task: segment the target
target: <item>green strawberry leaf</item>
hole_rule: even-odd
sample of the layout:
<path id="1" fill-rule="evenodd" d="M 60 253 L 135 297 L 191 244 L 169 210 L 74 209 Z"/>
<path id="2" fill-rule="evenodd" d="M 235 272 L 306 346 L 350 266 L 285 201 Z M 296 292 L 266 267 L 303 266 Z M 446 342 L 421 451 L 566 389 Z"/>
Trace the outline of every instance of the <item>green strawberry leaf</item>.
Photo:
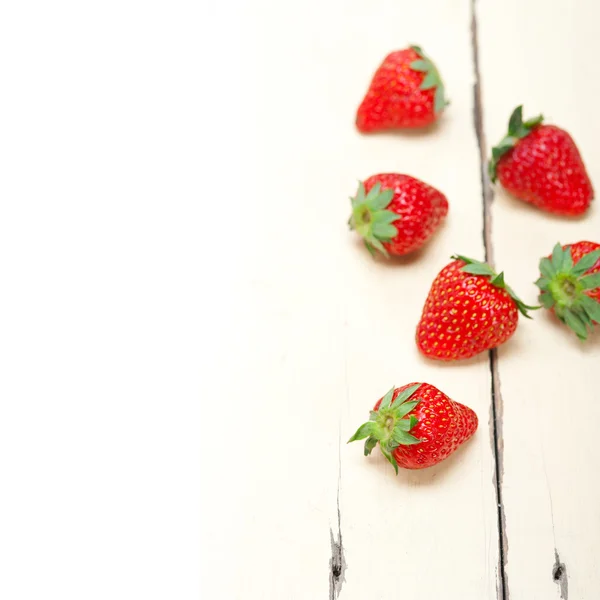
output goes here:
<path id="1" fill-rule="evenodd" d="M 581 340 L 585 340 L 600 317 L 600 304 L 588 295 L 585 291 L 600 288 L 600 273 L 585 275 L 600 258 L 600 250 L 588 253 L 574 264 L 572 251 L 572 247 L 568 245 L 563 248 L 558 242 L 553 249 L 551 259 L 542 258 L 539 265 L 542 277 L 535 282 L 542 292 L 539 297 L 540 302 L 545 309 L 554 309 L 558 318 L 575 332 Z"/>
<path id="2" fill-rule="evenodd" d="M 462 270 L 467 273 L 475 275 L 493 276 L 494 272 L 488 264 L 482 263 L 476 263 L 472 264 L 468 264 L 463 267 Z"/>
<path id="3" fill-rule="evenodd" d="M 539 267 L 540 271 L 544 277 L 550 280 L 554 278 L 556 274 L 556 271 L 552 263 L 548 258 L 545 257 L 540 260 Z"/>
<path id="4" fill-rule="evenodd" d="M 372 224 L 372 232 L 374 236 L 383 242 L 389 242 L 396 236 L 398 232 L 397 228 L 390 224 L 381 222 L 377 222 Z"/>
<path id="5" fill-rule="evenodd" d="M 380 448 L 383 454 L 390 463 L 394 468 L 396 475 L 398 475 L 398 465 L 396 460 L 393 456 L 391 452 L 385 448 L 380 443 Z"/>
<path id="6" fill-rule="evenodd" d="M 365 246 L 371 255 L 373 257 L 377 256 L 376 255 L 375 249 L 371 243 L 365 240 L 364 243 Z M 385 254 L 387 255 L 387 250 L 386 252 L 384 247 Z"/>
<path id="7" fill-rule="evenodd" d="M 404 418 L 418 403 L 421 399 L 409 400 L 422 384 L 418 383 L 411 386 L 400 392 L 395 400 L 393 398 L 395 391 L 394 387 L 385 394 L 380 403 L 378 411 L 370 411 L 370 420 L 359 427 L 355 434 L 350 439 L 348 443 L 367 438 L 364 447 L 364 455 L 369 455 L 378 442 L 382 453 L 392 465 L 397 473 L 398 467 L 392 451 L 400 445 L 412 445 L 422 442 L 409 432 L 419 423 L 417 418 L 414 414 Z"/>
<path id="8" fill-rule="evenodd" d="M 400 429 L 403 431 L 408 432 L 410 429 L 410 420 L 408 419 L 402 419 L 396 423 L 395 429 Z"/>
<path id="9" fill-rule="evenodd" d="M 445 98 L 444 89 L 438 86 L 435 93 L 434 100 L 434 111 L 436 114 L 443 110 L 447 106 L 449 105 L 449 101 Z"/>
<path id="10" fill-rule="evenodd" d="M 580 317 L 570 310 L 566 310 L 563 315 L 564 320 L 567 325 L 572 329 L 581 340 L 586 340 L 588 335 L 587 328 L 585 324 Z"/>
<path id="11" fill-rule="evenodd" d="M 378 181 L 377 184 L 376 182 L 368 193 L 365 199 L 365 204 L 369 205 L 372 202 L 376 199 L 380 192 L 381 188 L 381 185 Z"/>
<path id="12" fill-rule="evenodd" d="M 393 190 L 384 190 L 379 192 L 375 194 L 372 194 L 374 187 L 366 198 L 365 203 L 373 212 L 375 214 L 384 209 L 389 205 L 393 198 L 394 194 Z M 397 219 L 399 215 L 395 215 Z"/>
<path id="13" fill-rule="evenodd" d="M 504 277 L 504 273 L 497 274 L 489 265 L 462 255 L 455 254 L 451 256 L 452 259 L 461 261 L 467 263 L 460 269 L 464 272 L 480 276 L 489 277 L 488 281 L 493 285 L 501 289 L 505 289 L 514 302 L 517 308 L 522 315 L 527 318 L 531 318 L 527 311 L 532 310 L 537 310 L 541 306 L 530 306 L 525 304 L 505 282 Z"/>
<path id="14" fill-rule="evenodd" d="M 389 254 L 379 239 L 372 237 L 369 241 L 365 241 L 365 243 L 370 252 L 372 256 L 375 256 L 375 250 L 379 251 L 384 257 L 388 258 Z"/>
<path id="15" fill-rule="evenodd" d="M 391 406 L 398 407 L 407 401 L 419 388 L 423 384 L 418 383 L 408 387 L 404 391 L 400 392 L 393 402 Z"/>
<path id="16" fill-rule="evenodd" d="M 395 387 L 392 387 L 383 397 L 380 405 L 379 410 L 380 411 L 389 407 L 392 401 L 395 390 Z"/>
<path id="17" fill-rule="evenodd" d="M 504 274 L 505 273 L 501 272 L 490 280 L 490 284 L 491 283 L 499 288 L 504 289 L 506 286 L 504 279 Z"/>
<path id="18" fill-rule="evenodd" d="M 373 432 L 374 426 L 372 422 L 367 422 L 360 426 L 354 435 L 349 439 L 348 443 L 359 440 L 364 439 L 370 436 Z"/>
<path id="19" fill-rule="evenodd" d="M 549 293 L 543 292 L 545 293 L 540 294 L 539 299 L 540 302 L 544 308 L 548 309 L 552 308 L 555 304 L 555 301 L 552 295 Z"/>
<path id="20" fill-rule="evenodd" d="M 400 219 L 400 216 L 392 211 L 386 210 L 381 210 L 372 214 L 372 223 L 381 223 L 390 224 Z"/>
<path id="21" fill-rule="evenodd" d="M 438 78 L 436 74 L 429 70 L 427 74 L 421 84 L 420 88 L 424 90 L 431 89 L 438 85 Z"/>
<path id="22" fill-rule="evenodd" d="M 397 410 L 397 417 L 401 419 L 413 410 L 418 404 L 420 400 L 415 400 L 417 401 L 403 402 Z"/>
<path id="23" fill-rule="evenodd" d="M 600 287 L 600 272 L 582 277 L 579 281 L 583 288 L 587 290 L 591 290 Z"/>
<path id="24" fill-rule="evenodd" d="M 400 215 L 387 208 L 393 200 L 394 191 L 390 189 L 382 189 L 380 182 L 375 183 L 365 196 L 365 185 L 361 181 L 356 196 L 351 199 L 352 213 L 349 222 L 350 229 L 355 231 L 362 236 L 366 247 L 373 256 L 377 252 L 388 258 L 389 253 L 383 244 L 391 242 L 398 234 L 398 229 L 391 224 L 401 219 Z"/>
<path id="25" fill-rule="evenodd" d="M 523 127 L 530 130 L 539 125 L 543 122 L 544 118 L 541 114 L 537 116 L 532 118 L 528 120 L 523 123 Z"/>
<path id="26" fill-rule="evenodd" d="M 513 135 L 519 131 L 520 131 L 523 125 L 522 110 L 522 104 L 514 110 L 510 117 L 508 127 L 508 131 L 509 135 Z"/>
<path id="27" fill-rule="evenodd" d="M 586 326 L 586 328 L 592 328 L 594 323 L 593 319 L 589 316 L 582 303 L 582 304 L 578 309 L 576 314 L 577 314 L 584 323 Z"/>
<path id="28" fill-rule="evenodd" d="M 594 299 L 584 294 L 581 299 L 581 304 L 585 312 L 589 318 L 597 323 L 600 323 L 600 303 Z"/>
<path id="29" fill-rule="evenodd" d="M 366 456 L 370 455 L 372 451 L 375 447 L 377 445 L 378 441 L 377 439 L 373 437 L 369 437 L 365 442 L 364 449 L 364 455 Z"/>
<path id="30" fill-rule="evenodd" d="M 509 119 L 507 135 L 502 139 L 498 145 L 492 148 L 492 156 L 488 164 L 488 171 L 491 181 L 495 183 L 497 176 L 497 167 L 501 158 L 511 150 L 519 141 L 531 133 L 532 130 L 543 122 L 543 118 L 541 115 L 523 122 L 522 117 L 522 106 L 518 106 L 514 110 Z"/>
<path id="31" fill-rule="evenodd" d="M 426 72 L 430 69 L 430 65 L 429 61 L 428 61 L 420 59 L 414 61 L 410 63 L 410 68 L 413 70 L 422 72 Z"/>
<path id="32" fill-rule="evenodd" d="M 557 243 L 553 249 L 551 262 L 556 272 L 560 272 L 563 267 L 563 262 L 564 255 L 561 244 Z"/>
<path id="33" fill-rule="evenodd" d="M 399 445 L 411 445 L 421 443 L 421 440 L 417 438 L 411 434 L 404 431 L 397 427 L 393 431 L 393 440 Z"/>
<path id="34" fill-rule="evenodd" d="M 350 199 L 354 207 L 354 205 L 362 204 L 366 201 L 365 188 L 363 182 L 359 182 L 359 186 L 355 197 Z"/>
<path id="35" fill-rule="evenodd" d="M 425 73 L 425 76 L 420 86 L 421 90 L 435 89 L 434 100 L 434 113 L 437 114 L 443 110 L 449 103 L 446 99 L 444 85 L 437 68 L 433 62 L 425 55 L 419 46 L 410 46 L 419 55 L 419 59 L 411 62 L 410 68 L 415 71 Z"/>
<path id="36" fill-rule="evenodd" d="M 572 273 L 577 276 L 581 275 L 594 266 L 599 259 L 600 261 L 600 250 L 596 250 L 585 255 L 576 263 L 572 269 Z"/>

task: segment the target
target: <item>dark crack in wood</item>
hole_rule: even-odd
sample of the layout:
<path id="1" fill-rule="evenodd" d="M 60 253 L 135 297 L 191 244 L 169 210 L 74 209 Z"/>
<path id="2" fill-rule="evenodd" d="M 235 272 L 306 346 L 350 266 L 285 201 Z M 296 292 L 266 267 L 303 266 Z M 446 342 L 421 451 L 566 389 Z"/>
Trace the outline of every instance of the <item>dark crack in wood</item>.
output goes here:
<path id="1" fill-rule="evenodd" d="M 506 520 L 503 496 L 504 456 L 503 425 L 503 405 L 500 387 L 500 381 L 498 369 L 498 357 L 497 350 L 493 349 L 489 355 L 489 365 L 491 378 L 490 434 L 494 459 L 494 470 L 493 481 L 496 493 L 499 555 L 498 574 L 498 600 L 509 600 L 509 593 L 506 568 L 507 563 L 508 541 L 506 527 Z"/>
<path id="2" fill-rule="evenodd" d="M 494 260 L 492 240 L 492 225 L 491 208 L 493 201 L 493 192 L 488 174 L 487 163 L 488 159 L 486 141 L 483 122 L 483 111 L 479 57 L 476 0 L 471 0 L 471 30 L 472 52 L 475 81 L 473 89 L 474 95 L 473 111 L 474 125 L 479 152 L 480 176 L 483 204 L 483 229 L 482 234 L 483 238 L 486 262 L 493 264 Z"/>
<path id="3" fill-rule="evenodd" d="M 340 502 L 342 467 L 342 418 L 340 409 L 339 425 L 338 428 L 338 473 L 336 502 L 337 516 L 337 536 L 330 527 L 331 557 L 329 563 L 329 600 L 337 600 L 341 591 L 343 583 L 345 582 L 345 574 L 347 566 L 345 560 L 342 535 Z M 346 402 L 349 396 L 348 377 L 348 366 L 346 357 L 344 368 L 345 372 Z"/>
<path id="4" fill-rule="evenodd" d="M 555 562 L 553 566 L 552 573 L 552 577 L 554 582 L 556 582 L 559 587 L 560 595 L 561 600 L 568 600 L 568 582 L 567 569 L 565 564 L 560 561 L 560 558 L 557 550 L 555 548 Z"/>
<path id="5" fill-rule="evenodd" d="M 494 469 L 493 482 L 496 494 L 496 503 L 499 553 L 497 591 L 498 600 L 509 600 L 509 591 L 506 571 L 508 544 L 505 513 L 503 501 L 503 478 L 504 472 L 503 449 L 503 407 L 498 366 L 498 352 L 494 349 L 489 352 L 489 365 L 491 381 L 490 436 L 494 461 Z M 474 126 L 479 150 L 480 176 L 482 194 L 483 240 L 486 262 L 494 265 L 494 257 L 492 235 L 492 214 L 493 192 L 487 170 L 487 146 L 483 122 L 483 105 L 479 56 L 476 0 L 471 0 L 471 34 L 473 65 L 475 81 L 473 90 L 474 94 Z"/>
<path id="6" fill-rule="evenodd" d="M 341 514 L 339 504 L 339 487 L 338 487 L 337 510 L 337 536 L 331 528 L 330 530 L 331 552 L 331 557 L 329 563 L 329 600 L 338 600 L 345 578 L 346 566 L 342 537 L 341 524 Z"/>

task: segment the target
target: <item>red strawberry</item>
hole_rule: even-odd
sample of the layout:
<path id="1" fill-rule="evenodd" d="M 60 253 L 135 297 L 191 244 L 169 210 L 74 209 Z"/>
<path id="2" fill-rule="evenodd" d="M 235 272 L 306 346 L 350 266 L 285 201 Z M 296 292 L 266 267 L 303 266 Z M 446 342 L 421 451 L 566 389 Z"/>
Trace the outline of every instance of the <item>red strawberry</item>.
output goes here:
<path id="1" fill-rule="evenodd" d="M 357 231 L 363 238 L 366 246 L 373 255 L 375 249 L 386 255 L 403 255 L 414 251 L 423 246 L 436 230 L 448 211 L 448 202 L 443 193 L 417 179 L 404 174 L 376 174 L 360 184 L 356 196 L 352 199 L 352 213 L 349 223 L 350 228 Z"/>
<path id="2" fill-rule="evenodd" d="M 542 258 L 539 266 L 542 276 L 535 284 L 541 289 L 540 302 L 545 308 L 553 310 L 559 319 L 573 330 L 581 340 L 585 340 L 595 324 L 600 323 L 600 244 L 587 241 L 581 241 L 571 245 L 562 246 L 557 243 L 550 258 Z"/>
<path id="3" fill-rule="evenodd" d="M 383 454 L 392 465 L 398 474 L 398 466 L 409 469 L 420 469 L 432 466 L 447 458 L 474 434 L 478 425 L 477 415 L 470 408 L 452 400 L 437 388 L 427 383 L 413 383 L 396 389 L 392 388 L 383 398 L 378 401 L 370 415 L 370 420 L 359 428 L 349 442 L 366 438 L 364 454 L 369 455 L 378 442 Z"/>
<path id="4" fill-rule="evenodd" d="M 525 305 L 505 282 L 503 273 L 496 274 L 489 265 L 461 256 L 452 256 L 455 260 L 442 269 L 431 286 L 417 330 L 416 341 L 421 352 L 430 358 L 447 361 L 469 358 L 500 345 L 508 340 L 516 330 L 519 312 L 529 318 L 527 311 L 537 308 Z"/>
<path id="5" fill-rule="evenodd" d="M 490 177 L 493 182 L 498 178 L 503 187 L 513 195 L 542 209 L 557 214 L 572 216 L 580 215 L 586 211 L 594 197 L 594 191 L 578 149 L 570 135 L 565 131 L 553 125 L 542 125 L 543 117 L 539 116 L 524 122 L 522 118 L 522 106 L 518 106 L 510 118 L 507 135 L 492 151 L 492 158 L 489 164 Z"/>
<path id="6" fill-rule="evenodd" d="M 393 52 L 387 56 L 374 75 L 366 95 L 357 111 L 356 122 L 357 128 L 364 133 L 400 128 L 417 128 L 429 125 L 437 119 L 447 104 L 444 87 L 438 71 L 434 64 L 417 45 L 409 48 Z"/>

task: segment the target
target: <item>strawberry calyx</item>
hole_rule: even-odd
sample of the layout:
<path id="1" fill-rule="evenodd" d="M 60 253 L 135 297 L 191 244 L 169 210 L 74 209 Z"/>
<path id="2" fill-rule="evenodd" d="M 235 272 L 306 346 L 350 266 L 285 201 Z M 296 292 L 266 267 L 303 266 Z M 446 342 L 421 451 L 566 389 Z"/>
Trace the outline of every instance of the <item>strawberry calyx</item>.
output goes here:
<path id="1" fill-rule="evenodd" d="M 427 57 L 419 46 L 413 45 L 410 48 L 419 55 L 419 59 L 412 62 L 410 65 L 411 70 L 422 72 L 426 74 L 419 88 L 425 90 L 435 88 L 434 105 L 434 113 L 437 114 L 445 108 L 449 103 L 445 96 L 445 88 L 438 70 L 434 63 Z"/>
<path id="2" fill-rule="evenodd" d="M 502 139 L 498 145 L 492 148 L 492 157 L 488 165 L 489 175 L 492 182 L 496 182 L 497 172 L 497 166 L 500 158 L 510 151 L 517 144 L 519 140 L 527 136 L 532 130 L 543 122 L 543 116 L 539 115 L 526 121 L 523 121 L 522 108 L 522 104 L 513 111 L 509 120 L 507 135 Z"/>
<path id="3" fill-rule="evenodd" d="M 398 475 L 398 464 L 392 453 L 399 445 L 414 445 L 422 442 L 409 432 L 418 424 L 417 416 L 409 414 L 421 400 L 420 398 L 412 399 L 422 384 L 418 383 L 405 389 L 394 399 L 395 387 L 391 388 L 383 398 L 377 410 L 371 411 L 369 421 L 360 426 L 354 435 L 349 439 L 348 443 L 366 438 L 364 449 L 365 456 L 370 455 L 375 446 L 379 443 L 380 450 L 385 457 L 393 466 Z"/>
<path id="4" fill-rule="evenodd" d="M 391 241 L 398 233 L 398 229 L 391 224 L 401 218 L 398 214 L 386 209 L 392 201 L 394 193 L 391 189 L 381 190 L 381 183 L 376 183 L 366 195 L 364 183 L 360 181 L 358 190 L 355 197 L 351 198 L 352 208 L 352 214 L 348 222 L 350 229 L 354 230 L 362 236 L 365 244 L 370 253 L 374 255 L 376 250 L 385 256 L 389 256 L 383 244 Z"/>
<path id="5" fill-rule="evenodd" d="M 535 282 L 541 291 L 539 298 L 541 305 L 548 309 L 553 309 L 558 318 L 575 332 L 579 339 L 586 340 L 595 322 L 600 324 L 600 303 L 593 298 L 589 296 L 587 292 L 600 289 L 600 273 L 586 274 L 589 269 L 593 268 L 600 259 L 600 249 L 590 252 L 581 257 L 574 265 L 570 245 L 563 249 L 559 242 L 553 249 L 551 258 L 541 258 L 539 266 L 542 277 Z"/>
<path id="6" fill-rule="evenodd" d="M 498 274 L 486 263 L 482 262 L 460 255 L 453 255 L 451 259 L 463 261 L 465 264 L 461 269 L 463 272 L 478 276 L 487 277 L 490 284 L 498 288 L 506 291 L 514 302 L 521 314 L 527 318 L 531 318 L 527 311 L 531 310 L 537 310 L 542 306 L 531 306 L 527 305 L 519 298 L 511 287 L 507 285 L 504 279 L 504 271 Z"/>

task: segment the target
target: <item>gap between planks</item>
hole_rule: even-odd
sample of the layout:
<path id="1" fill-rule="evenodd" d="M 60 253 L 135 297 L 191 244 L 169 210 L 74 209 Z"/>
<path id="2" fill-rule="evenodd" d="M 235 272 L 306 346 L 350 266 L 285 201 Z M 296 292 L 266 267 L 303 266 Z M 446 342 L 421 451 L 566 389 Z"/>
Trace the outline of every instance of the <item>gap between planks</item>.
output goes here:
<path id="1" fill-rule="evenodd" d="M 503 439 L 502 430 L 503 408 L 498 367 L 498 352 L 494 349 L 489 352 L 489 365 L 491 381 L 490 428 L 490 435 L 494 461 L 494 476 L 493 481 L 496 494 L 499 550 L 497 600 L 506 600 L 510 599 L 506 570 L 508 543 L 506 529 L 506 520 L 502 494 L 504 466 L 503 461 Z M 479 152 L 479 163 L 482 197 L 483 228 L 482 235 L 486 262 L 494 264 L 491 209 L 493 200 L 493 192 L 487 173 L 487 148 L 483 123 L 483 113 L 479 56 L 476 0 L 471 0 L 471 36 L 472 58 L 475 80 L 473 88 L 474 98 L 474 126 Z M 331 557 L 329 561 L 329 600 L 337 600 L 340 594 L 347 566 L 345 559 L 342 538 L 340 500 L 341 474 L 341 430 L 340 432 L 339 465 L 336 506 L 337 510 L 337 532 L 330 528 Z M 565 582 L 566 568 L 559 560 L 557 552 L 552 577 L 561 585 L 561 596 L 566 600 Z"/>
<path id="2" fill-rule="evenodd" d="M 496 493 L 498 538 L 498 570 L 497 593 L 498 600 L 509 600 L 510 597 L 506 570 L 508 543 L 503 495 L 504 458 L 503 453 L 504 444 L 503 437 L 503 406 L 498 365 L 498 351 L 494 349 L 489 352 L 489 365 L 491 381 L 490 426 L 490 435 L 494 461 L 494 474 L 493 481 Z M 483 121 L 483 107 L 478 39 L 477 0 L 471 0 L 471 35 L 472 57 L 475 81 L 473 89 L 474 97 L 474 126 L 479 150 L 480 176 L 482 195 L 482 208 L 483 224 L 482 235 L 486 262 L 494 265 L 492 229 L 492 212 L 493 192 L 487 172 L 487 147 Z"/>

